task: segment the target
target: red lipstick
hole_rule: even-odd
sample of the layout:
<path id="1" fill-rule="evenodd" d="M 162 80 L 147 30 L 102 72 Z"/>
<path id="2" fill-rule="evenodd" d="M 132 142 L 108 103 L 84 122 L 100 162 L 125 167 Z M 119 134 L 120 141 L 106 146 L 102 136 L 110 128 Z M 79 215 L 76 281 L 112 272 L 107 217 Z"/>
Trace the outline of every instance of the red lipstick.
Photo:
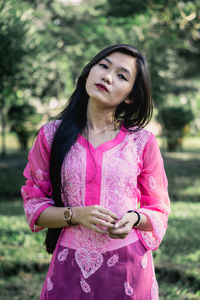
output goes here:
<path id="1" fill-rule="evenodd" d="M 98 89 L 103 90 L 107 92 L 108 92 L 108 90 L 105 85 L 104 85 L 100 83 L 96 84 L 95 84 Z"/>

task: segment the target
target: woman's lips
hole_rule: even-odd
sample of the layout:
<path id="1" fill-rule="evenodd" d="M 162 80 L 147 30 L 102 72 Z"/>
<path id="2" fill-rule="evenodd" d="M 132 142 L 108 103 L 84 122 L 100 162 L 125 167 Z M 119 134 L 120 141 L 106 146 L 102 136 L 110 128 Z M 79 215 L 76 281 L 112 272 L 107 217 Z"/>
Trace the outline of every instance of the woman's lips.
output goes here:
<path id="1" fill-rule="evenodd" d="M 105 88 L 107 87 L 102 84 L 98 84 L 100 83 L 96 84 L 96 87 L 101 90 L 103 90 L 107 92 L 108 92 L 107 88 Z"/>

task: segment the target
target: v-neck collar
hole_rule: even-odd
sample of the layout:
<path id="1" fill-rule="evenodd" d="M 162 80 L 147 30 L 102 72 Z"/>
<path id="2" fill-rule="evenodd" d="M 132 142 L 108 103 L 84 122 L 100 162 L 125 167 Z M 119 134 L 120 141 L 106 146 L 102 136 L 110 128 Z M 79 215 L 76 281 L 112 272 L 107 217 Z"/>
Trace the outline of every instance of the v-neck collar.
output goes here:
<path id="1" fill-rule="evenodd" d="M 90 148 L 91 150 L 95 152 L 95 151 L 99 151 L 103 152 L 109 150 L 115 146 L 121 143 L 125 137 L 127 133 L 127 131 L 124 127 L 123 125 L 122 125 L 119 132 L 117 134 L 113 139 L 106 141 L 95 148 L 91 142 L 89 141 L 81 134 L 78 135 L 77 142 L 78 142 L 83 146 L 86 148 Z"/>

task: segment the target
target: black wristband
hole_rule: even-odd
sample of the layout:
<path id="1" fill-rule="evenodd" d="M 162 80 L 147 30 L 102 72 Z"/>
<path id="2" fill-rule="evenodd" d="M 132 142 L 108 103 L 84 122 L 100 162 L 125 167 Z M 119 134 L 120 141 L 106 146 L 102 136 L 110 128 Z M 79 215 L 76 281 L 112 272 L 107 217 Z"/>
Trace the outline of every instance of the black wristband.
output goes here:
<path id="1" fill-rule="evenodd" d="M 134 210 L 129 210 L 128 213 L 132 213 L 133 212 L 137 214 L 138 218 L 138 219 L 134 225 L 133 226 L 133 227 L 137 226 L 140 222 L 141 218 L 140 214 L 136 211 Z"/>

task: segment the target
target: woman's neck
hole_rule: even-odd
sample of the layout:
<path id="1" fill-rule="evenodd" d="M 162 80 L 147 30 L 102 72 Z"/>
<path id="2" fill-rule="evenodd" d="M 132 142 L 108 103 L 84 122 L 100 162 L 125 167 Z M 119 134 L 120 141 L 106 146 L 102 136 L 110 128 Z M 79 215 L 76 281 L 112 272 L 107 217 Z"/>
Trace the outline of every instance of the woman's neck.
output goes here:
<path id="1" fill-rule="evenodd" d="M 88 103 L 87 112 L 87 123 L 88 129 L 97 131 L 114 130 L 118 127 L 115 117 L 115 110 L 112 108 L 105 108 L 99 107 L 95 105 L 89 101 Z"/>

